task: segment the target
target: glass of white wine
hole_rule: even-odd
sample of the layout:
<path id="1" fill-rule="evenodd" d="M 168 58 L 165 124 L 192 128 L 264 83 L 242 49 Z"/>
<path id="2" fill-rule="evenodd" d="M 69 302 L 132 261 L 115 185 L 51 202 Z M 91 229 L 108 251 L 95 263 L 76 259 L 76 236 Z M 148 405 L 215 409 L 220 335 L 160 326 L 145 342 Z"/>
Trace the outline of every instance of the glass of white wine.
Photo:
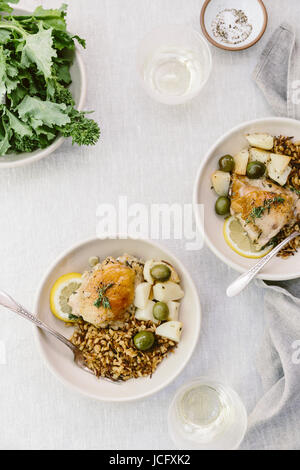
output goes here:
<path id="1" fill-rule="evenodd" d="M 159 28 L 148 34 L 141 43 L 138 51 L 137 62 L 139 74 L 143 85 L 147 93 L 153 98 L 160 102 L 171 105 L 180 104 L 184 103 L 198 94 L 207 81 L 210 75 L 212 64 L 212 59 L 210 49 L 206 41 L 201 34 L 194 30 L 185 26 L 177 25 L 172 25 Z"/>
<path id="2" fill-rule="evenodd" d="M 188 383 L 178 390 L 171 404 L 169 411 L 168 420 L 169 432 L 173 441 L 179 449 L 220 450 L 233 450 L 238 448 L 244 437 L 247 427 L 247 412 L 241 400 L 235 391 L 228 386 L 207 377 L 201 377 L 189 383 Z"/>

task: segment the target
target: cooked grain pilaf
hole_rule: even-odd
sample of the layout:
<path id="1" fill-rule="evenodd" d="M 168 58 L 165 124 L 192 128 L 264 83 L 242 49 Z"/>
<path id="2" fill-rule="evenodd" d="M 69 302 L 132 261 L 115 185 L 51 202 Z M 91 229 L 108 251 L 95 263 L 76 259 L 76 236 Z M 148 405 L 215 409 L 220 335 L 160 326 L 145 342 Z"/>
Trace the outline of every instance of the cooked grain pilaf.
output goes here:
<path id="1" fill-rule="evenodd" d="M 292 159 L 289 164 L 292 168 L 292 172 L 290 173 L 289 178 L 286 186 L 295 191 L 300 195 L 300 141 L 293 142 L 293 137 L 280 136 L 275 138 L 274 142 L 274 146 L 273 153 L 283 154 L 291 157 Z M 294 254 L 300 246 L 300 237 L 297 237 L 291 242 L 283 248 L 280 252 L 278 256 L 285 258 L 294 255 Z M 284 228 L 275 239 L 278 243 L 284 239 L 289 235 L 296 230 L 300 232 L 300 221 L 293 226 Z"/>
<path id="2" fill-rule="evenodd" d="M 99 377 L 106 377 L 115 380 L 121 380 L 125 381 L 132 378 L 136 378 L 144 376 L 151 376 L 159 364 L 170 352 L 174 350 L 176 343 L 160 336 L 156 336 L 155 343 L 151 350 L 144 352 L 137 350 L 133 343 L 133 336 L 140 331 L 146 330 L 155 333 L 156 327 L 152 322 L 137 321 L 134 317 L 131 320 L 125 323 L 125 327 L 121 330 L 114 330 L 110 328 L 102 328 L 98 329 L 94 326 L 80 319 L 75 325 L 75 330 L 71 339 L 71 342 L 84 352 L 88 367 Z"/>

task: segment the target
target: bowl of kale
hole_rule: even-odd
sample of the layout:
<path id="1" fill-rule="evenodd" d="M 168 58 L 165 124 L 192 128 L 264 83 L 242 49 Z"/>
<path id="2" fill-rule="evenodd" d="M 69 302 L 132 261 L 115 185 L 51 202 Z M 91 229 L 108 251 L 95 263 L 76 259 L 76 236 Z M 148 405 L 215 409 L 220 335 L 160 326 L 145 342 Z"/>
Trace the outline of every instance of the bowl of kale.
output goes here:
<path id="1" fill-rule="evenodd" d="M 98 124 L 89 116 L 89 112 L 83 110 L 86 91 L 86 81 L 84 67 L 78 48 L 85 48 L 85 40 L 67 31 L 66 16 L 66 4 L 58 9 L 45 9 L 41 6 L 32 12 L 12 8 L 9 4 L 16 4 L 20 0 L 11 0 L 7 2 L 0 0 L 0 168 L 14 167 L 34 162 L 53 152 L 69 137 L 74 145 L 94 145 L 99 141 L 100 131 Z"/>

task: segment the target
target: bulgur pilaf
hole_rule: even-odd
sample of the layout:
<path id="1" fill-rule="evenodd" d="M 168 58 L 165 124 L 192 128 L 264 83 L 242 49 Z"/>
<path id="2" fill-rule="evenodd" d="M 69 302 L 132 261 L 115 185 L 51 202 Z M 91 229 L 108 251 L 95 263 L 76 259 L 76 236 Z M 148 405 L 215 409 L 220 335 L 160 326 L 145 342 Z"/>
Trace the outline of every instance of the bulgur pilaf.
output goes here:
<path id="1" fill-rule="evenodd" d="M 141 331 L 150 331 L 155 333 L 157 327 L 151 322 L 137 321 L 134 316 L 127 322 L 122 330 L 114 330 L 111 328 L 98 328 L 81 320 L 75 324 L 75 330 L 71 338 L 71 342 L 84 352 L 86 359 L 87 365 L 97 377 L 105 377 L 114 380 L 121 380 L 126 381 L 132 378 L 137 378 L 147 376 L 152 376 L 157 367 L 168 354 L 175 349 L 177 343 L 161 336 L 156 336 L 156 340 L 154 346 L 148 351 L 143 352 L 136 349 L 133 342 L 133 338 L 135 334 Z"/>
<path id="2" fill-rule="evenodd" d="M 274 139 L 274 147 L 273 152 L 279 154 L 283 154 L 291 157 L 290 165 L 292 169 L 288 179 L 287 187 L 296 192 L 300 195 L 300 141 L 293 141 L 293 137 L 279 136 Z M 297 237 L 293 240 L 280 251 L 278 255 L 283 258 L 287 258 L 294 255 L 298 248 L 300 248 L 300 237 Z M 291 227 L 287 227 L 283 228 L 276 238 L 276 242 L 279 243 L 294 231 L 300 231 L 300 223 L 299 221 Z"/>

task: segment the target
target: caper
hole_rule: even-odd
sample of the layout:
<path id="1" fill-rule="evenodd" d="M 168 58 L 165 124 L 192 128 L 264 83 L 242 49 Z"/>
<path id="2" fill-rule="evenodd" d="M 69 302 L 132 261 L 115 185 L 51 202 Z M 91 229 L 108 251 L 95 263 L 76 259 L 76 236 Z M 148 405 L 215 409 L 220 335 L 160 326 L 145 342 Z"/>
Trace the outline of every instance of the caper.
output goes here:
<path id="1" fill-rule="evenodd" d="M 153 278 L 154 279 L 158 281 L 164 282 L 168 280 L 170 280 L 169 279 L 171 275 L 171 269 L 167 266 L 164 264 L 156 264 L 150 271 L 150 273 Z"/>
<path id="2" fill-rule="evenodd" d="M 156 302 L 153 308 L 153 314 L 154 318 L 160 321 L 164 321 L 167 320 L 169 313 L 169 309 L 166 303 L 162 302 Z"/>
<path id="3" fill-rule="evenodd" d="M 229 198 L 225 196 L 220 196 L 217 200 L 215 206 L 215 210 L 218 215 L 227 215 L 229 212 L 231 203 Z"/>
<path id="4" fill-rule="evenodd" d="M 248 163 L 247 168 L 247 175 L 249 179 L 256 179 L 260 178 L 265 174 L 266 168 L 265 164 L 261 162 L 257 161 L 252 162 Z"/>
<path id="5" fill-rule="evenodd" d="M 149 331 L 141 331 L 135 335 L 133 340 L 135 346 L 138 350 L 145 351 L 149 349 L 153 346 L 155 338 L 153 333 Z"/>
<path id="6" fill-rule="evenodd" d="M 234 160 L 232 156 L 227 154 L 220 158 L 219 163 L 219 169 L 225 172 L 230 172 L 234 170 L 234 166 L 235 166 Z"/>

